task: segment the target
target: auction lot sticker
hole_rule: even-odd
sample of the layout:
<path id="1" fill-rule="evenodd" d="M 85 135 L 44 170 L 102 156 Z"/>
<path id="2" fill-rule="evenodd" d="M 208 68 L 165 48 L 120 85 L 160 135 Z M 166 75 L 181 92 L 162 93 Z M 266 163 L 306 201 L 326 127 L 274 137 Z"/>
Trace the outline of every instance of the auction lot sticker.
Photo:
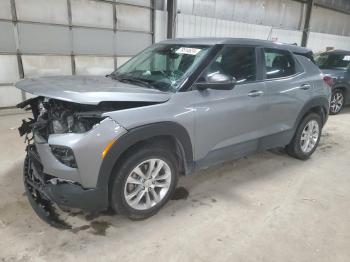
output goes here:
<path id="1" fill-rule="evenodd" d="M 200 53 L 201 49 L 188 47 L 183 47 L 179 48 L 176 52 L 177 54 L 181 54 L 196 55 L 199 51 Z"/>

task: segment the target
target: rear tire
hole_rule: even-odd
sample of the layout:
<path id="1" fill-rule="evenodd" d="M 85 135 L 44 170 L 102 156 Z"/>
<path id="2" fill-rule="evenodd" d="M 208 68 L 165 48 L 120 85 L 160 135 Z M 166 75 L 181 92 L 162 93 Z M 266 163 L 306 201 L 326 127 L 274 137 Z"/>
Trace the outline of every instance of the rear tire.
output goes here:
<path id="1" fill-rule="evenodd" d="M 305 117 L 303 119 L 300 123 L 297 129 L 294 137 L 290 144 L 286 146 L 286 151 L 289 155 L 298 159 L 305 160 L 309 158 L 313 153 L 316 149 L 320 140 L 322 128 L 322 123 L 321 118 L 318 114 L 314 113 L 310 113 Z"/>
<path id="2" fill-rule="evenodd" d="M 335 115 L 339 113 L 343 108 L 344 104 L 344 93 L 343 91 L 339 89 L 334 89 L 332 93 L 330 105 L 330 115 Z"/>
<path id="3" fill-rule="evenodd" d="M 135 148 L 133 152 L 127 155 L 119 168 L 115 172 L 111 187 L 111 206 L 113 210 L 120 214 L 125 215 L 131 219 L 138 220 L 147 218 L 157 213 L 161 207 L 165 205 L 175 191 L 178 179 L 178 163 L 174 154 L 164 146 L 151 144 L 139 148 Z"/>

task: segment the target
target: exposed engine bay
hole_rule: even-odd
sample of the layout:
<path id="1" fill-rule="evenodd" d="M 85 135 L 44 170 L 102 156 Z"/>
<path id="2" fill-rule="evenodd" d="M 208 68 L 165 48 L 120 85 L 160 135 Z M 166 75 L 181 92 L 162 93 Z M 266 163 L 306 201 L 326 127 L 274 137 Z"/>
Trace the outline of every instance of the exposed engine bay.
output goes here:
<path id="1" fill-rule="evenodd" d="M 32 110 L 33 114 L 33 118 L 28 120 L 23 120 L 23 124 L 19 129 L 21 136 L 29 133 L 33 130 L 37 131 L 43 138 L 48 139 L 49 134 L 76 133 L 83 133 L 91 129 L 96 124 L 102 120 L 101 115 L 108 108 L 100 108 L 105 110 L 99 110 L 98 106 L 88 105 L 84 105 L 52 99 L 39 97 L 27 100 L 16 106 L 28 110 Z"/>
<path id="2" fill-rule="evenodd" d="M 21 136 L 28 134 L 33 131 L 37 132 L 39 134 L 47 141 L 49 134 L 78 133 L 83 133 L 88 131 L 95 125 L 103 120 L 102 114 L 105 112 L 149 105 L 155 103 L 145 102 L 102 102 L 97 105 L 89 105 L 81 104 L 42 97 L 37 97 L 25 101 L 17 105 L 18 108 L 23 108 L 26 110 L 31 110 L 34 116 L 28 120 L 23 120 L 22 125 L 19 129 L 19 132 Z"/>

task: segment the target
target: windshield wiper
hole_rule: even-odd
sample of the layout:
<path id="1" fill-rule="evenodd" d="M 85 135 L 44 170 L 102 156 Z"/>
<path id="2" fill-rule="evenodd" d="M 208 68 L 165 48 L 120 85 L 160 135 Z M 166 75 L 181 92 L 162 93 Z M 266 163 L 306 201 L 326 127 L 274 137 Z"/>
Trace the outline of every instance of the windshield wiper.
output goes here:
<path id="1" fill-rule="evenodd" d="M 115 76 L 112 78 L 115 79 L 121 82 L 135 83 L 140 85 L 144 87 L 155 89 L 155 87 L 153 86 L 148 82 L 147 81 L 136 78 L 123 77 L 119 77 Z"/>

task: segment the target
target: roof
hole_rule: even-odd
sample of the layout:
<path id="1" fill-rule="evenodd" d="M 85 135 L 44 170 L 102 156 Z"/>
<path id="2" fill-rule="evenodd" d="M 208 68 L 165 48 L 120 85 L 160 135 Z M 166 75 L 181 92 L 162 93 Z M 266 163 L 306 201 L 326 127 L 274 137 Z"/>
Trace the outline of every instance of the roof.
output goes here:
<path id="1" fill-rule="evenodd" d="M 311 49 L 306 48 L 294 45 L 274 42 L 267 40 L 254 39 L 244 38 L 210 38 L 205 37 L 201 38 L 182 38 L 168 39 L 159 43 L 166 44 L 176 44 L 199 45 L 207 45 L 228 44 L 251 45 L 256 46 L 260 46 L 264 47 L 271 48 L 285 49 L 295 53 L 305 53 L 312 52 Z"/>

